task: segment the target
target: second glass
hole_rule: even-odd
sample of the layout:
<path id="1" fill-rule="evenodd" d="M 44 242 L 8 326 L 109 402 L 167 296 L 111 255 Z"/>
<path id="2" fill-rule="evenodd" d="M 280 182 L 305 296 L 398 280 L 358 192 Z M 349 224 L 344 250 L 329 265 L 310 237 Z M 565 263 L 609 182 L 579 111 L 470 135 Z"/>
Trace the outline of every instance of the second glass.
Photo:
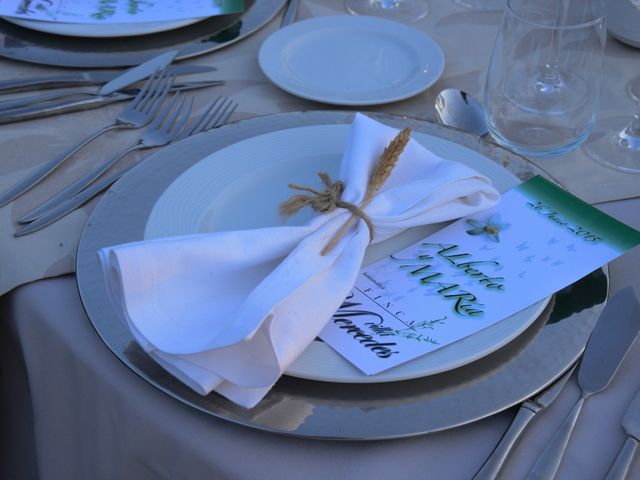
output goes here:
<path id="1" fill-rule="evenodd" d="M 509 0 L 496 40 L 487 76 L 485 99 L 487 121 L 491 134 L 499 143 L 516 152 L 530 156 L 555 156 L 573 150 L 587 138 L 594 124 L 600 90 L 606 33 L 604 1 L 598 0 Z"/>

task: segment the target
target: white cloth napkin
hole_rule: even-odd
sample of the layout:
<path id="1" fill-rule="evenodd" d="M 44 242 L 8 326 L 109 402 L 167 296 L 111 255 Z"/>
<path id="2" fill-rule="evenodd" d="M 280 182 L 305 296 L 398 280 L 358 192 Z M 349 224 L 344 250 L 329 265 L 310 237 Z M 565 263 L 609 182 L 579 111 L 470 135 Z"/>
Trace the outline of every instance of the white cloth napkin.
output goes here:
<path id="1" fill-rule="evenodd" d="M 339 208 L 331 213 L 317 216 L 305 226 L 288 226 L 192 235 L 144 241 L 102 249 L 99 254 L 110 296 L 117 311 L 143 349 L 163 367 L 195 391 L 204 395 L 214 390 L 248 409 L 258 403 L 283 373 L 314 339 L 341 304 L 353 285 L 370 238 L 366 223 L 359 219 L 326 257 L 318 254 L 333 235 L 352 214 Z M 411 227 L 455 219 L 492 206 L 498 201 L 499 195 L 488 179 L 462 164 L 437 157 L 412 139 L 402 154 L 392 174 L 365 211 L 374 225 L 374 242 L 383 241 Z M 371 169 L 384 149 L 398 132 L 359 113 L 353 121 L 341 165 L 340 178 L 346 185 L 342 200 L 358 205 L 364 197 Z"/>

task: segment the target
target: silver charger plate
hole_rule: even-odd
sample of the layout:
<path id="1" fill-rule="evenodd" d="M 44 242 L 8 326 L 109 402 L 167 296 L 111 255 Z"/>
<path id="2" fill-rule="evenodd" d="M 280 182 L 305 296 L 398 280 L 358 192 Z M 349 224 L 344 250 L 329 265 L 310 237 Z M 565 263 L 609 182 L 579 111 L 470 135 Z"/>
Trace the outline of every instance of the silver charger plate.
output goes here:
<path id="1" fill-rule="evenodd" d="M 605 268 L 599 270 L 554 295 L 547 307 L 535 322 L 513 341 L 489 355 L 460 368 L 413 380 L 370 384 L 343 384 L 305 380 L 284 376 L 254 409 L 242 408 L 214 393 L 203 397 L 193 392 L 161 368 L 140 349 L 127 329 L 118 319 L 107 297 L 96 252 L 102 247 L 142 239 L 149 214 L 159 196 L 184 171 L 216 150 L 253 136 L 278 130 L 307 125 L 351 123 L 353 112 L 313 112 L 287 113 L 254 118 L 185 140 L 156 153 L 122 178 L 96 206 L 81 237 L 77 255 L 77 278 L 80 295 L 87 314 L 98 334 L 115 355 L 143 379 L 177 400 L 219 418 L 257 429 L 289 435 L 326 439 L 367 440 L 407 437 L 450 428 L 486 417 L 517 404 L 550 384 L 578 359 L 606 301 L 609 286 Z M 462 132 L 412 118 L 367 113 L 374 118 L 395 127 L 410 127 L 417 131 L 444 138 L 474 150 L 502 165 L 523 180 L 544 173 L 525 159 L 499 147 Z"/>
<path id="2" fill-rule="evenodd" d="M 245 0 L 245 12 L 213 17 L 178 29 L 151 34 L 119 38 L 82 38 L 44 33 L 23 28 L 0 19 L 0 56 L 27 62 L 68 67 L 97 68 L 123 67 L 137 65 L 168 50 L 178 50 L 177 61 L 211 52 L 230 45 L 250 35 L 268 23 L 285 6 L 286 0 Z"/>

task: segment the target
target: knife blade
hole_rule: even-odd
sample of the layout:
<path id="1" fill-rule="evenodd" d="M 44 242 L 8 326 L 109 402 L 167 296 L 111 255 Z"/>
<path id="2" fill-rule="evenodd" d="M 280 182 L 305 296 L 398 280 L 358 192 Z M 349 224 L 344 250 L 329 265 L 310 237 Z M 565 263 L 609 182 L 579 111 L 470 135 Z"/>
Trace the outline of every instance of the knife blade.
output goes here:
<path id="1" fill-rule="evenodd" d="M 40 102 L 49 101 L 61 98 L 70 97 L 81 95 L 99 95 L 99 88 L 95 87 L 91 87 L 79 86 L 80 87 L 62 92 L 50 92 L 42 94 L 25 96 L 8 100 L 0 101 L 0 110 L 4 110 L 26 106 L 36 106 Z M 168 74 L 176 76 L 202 73 L 206 73 L 217 70 L 215 67 L 200 65 L 171 65 L 166 68 Z M 92 76 L 93 81 L 78 82 L 74 85 L 89 85 L 102 82 L 94 80 L 100 78 L 115 79 L 121 72 L 111 72 L 109 76 Z M 92 72 L 98 74 L 103 72 Z"/>
<path id="2" fill-rule="evenodd" d="M 140 89 L 128 89 L 107 95 L 89 95 L 84 98 L 61 100 L 49 102 L 41 102 L 37 106 L 9 109 L 0 111 L 0 124 L 4 124 L 35 119 L 43 117 L 78 111 L 98 108 L 109 104 L 132 99 L 137 95 Z M 226 82 L 219 80 L 205 81 L 185 82 L 173 85 L 171 90 L 188 90 L 220 85 Z"/>
<path id="3" fill-rule="evenodd" d="M 627 435 L 626 439 L 606 477 L 605 480 L 622 480 L 626 478 L 630 467 L 634 458 L 640 439 L 640 389 L 628 406 L 623 418 L 622 425 Z"/>
<path id="4" fill-rule="evenodd" d="M 577 362 L 558 379 L 537 395 L 523 402 L 514 419 L 496 446 L 491 454 L 474 476 L 472 480 L 492 480 L 497 478 L 505 462 L 531 420 L 541 411 L 550 405 L 557 397 L 563 389 L 576 368 Z"/>
<path id="5" fill-rule="evenodd" d="M 588 341 L 578 372 L 578 381 L 582 394 L 538 459 L 528 475 L 527 479 L 550 479 L 554 478 L 562 460 L 572 432 L 585 400 L 606 388 L 615 374 L 635 339 L 640 329 L 640 307 L 631 288 L 626 288 L 617 293 L 604 308 Z"/>
<path id="6" fill-rule="evenodd" d="M 96 70 L 94 71 L 74 72 L 50 76 L 46 76 L 23 79 L 16 79 L 0 80 L 0 94 L 12 93 L 54 88 L 61 88 L 79 86 L 98 85 L 112 80 L 116 78 L 124 72 L 123 70 Z M 207 73 L 218 70 L 216 67 L 203 65 L 172 65 L 167 68 L 169 73 L 176 76 L 190 74 L 203 73 Z"/>
<path id="7" fill-rule="evenodd" d="M 174 50 L 159 55 L 148 60 L 139 65 L 129 69 L 115 78 L 104 84 L 98 91 L 98 95 L 107 95 L 113 93 L 126 87 L 149 76 L 158 70 L 170 64 L 178 54 L 178 50 Z"/>

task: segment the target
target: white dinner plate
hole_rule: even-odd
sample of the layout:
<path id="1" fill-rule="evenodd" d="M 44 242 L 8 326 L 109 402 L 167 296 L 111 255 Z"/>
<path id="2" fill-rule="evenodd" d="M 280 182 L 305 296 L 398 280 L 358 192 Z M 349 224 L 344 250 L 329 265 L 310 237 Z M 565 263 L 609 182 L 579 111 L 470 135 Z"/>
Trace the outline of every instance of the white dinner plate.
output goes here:
<path id="1" fill-rule="evenodd" d="M 409 98 L 427 89 L 440 77 L 444 69 L 444 57 L 441 49 L 430 37 L 420 31 L 400 23 L 372 17 L 344 15 L 314 18 L 294 23 L 275 32 L 263 42 L 259 52 L 259 64 L 265 75 L 277 86 L 290 93 L 303 98 L 339 105 L 375 105 Z"/>
<path id="2" fill-rule="evenodd" d="M 277 205 L 292 195 L 287 184 L 318 185 L 317 172 L 326 171 L 335 179 L 350 126 L 342 124 L 311 126 L 277 131 L 247 139 L 215 152 L 190 168 L 172 182 L 154 205 L 145 228 L 145 239 L 209 231 L 232 230 L 281 225 Z M 323 342 L 314 341 L 287 371 L 289 375 L 313 380 L 354 383 L 371 383 L 403 380 L 435 374 L 461 366 L 491 353 L 519 335 L 536 319 L 546 304 L 546 299 L 488 328 L 428 354 L 373 376 L 365 375 Z M 455 159 L 470 166 L 490 178 L 497 189 L 503 192 L 520 183 L 516 177 L 492 161 L 476 152 L 438 137 L 413 132 L 412 137 L 441 157 Z M 364 263 L 369 263 L 420 240 L 440 227 L 431 225 L 410 230 L 398 236 L 369 248 Z M 290 220 L 288 224 L 300 224 L 310 219 L 314 213 L 302 211 Z"/>
<path id="3" fill-rule="evenodd" d="M 37 20 L 30 20 L 12 17 L 0 17 L 4 20 L 22 27 L 41 32 L 62 35 L 83 37 L 107 38 L 128 36 L 143 35 L 175 29 L 195 23 L 208 17 L 156 22 L 152 22 L 108 24 L 93 24 L 52 22 Z"/>

